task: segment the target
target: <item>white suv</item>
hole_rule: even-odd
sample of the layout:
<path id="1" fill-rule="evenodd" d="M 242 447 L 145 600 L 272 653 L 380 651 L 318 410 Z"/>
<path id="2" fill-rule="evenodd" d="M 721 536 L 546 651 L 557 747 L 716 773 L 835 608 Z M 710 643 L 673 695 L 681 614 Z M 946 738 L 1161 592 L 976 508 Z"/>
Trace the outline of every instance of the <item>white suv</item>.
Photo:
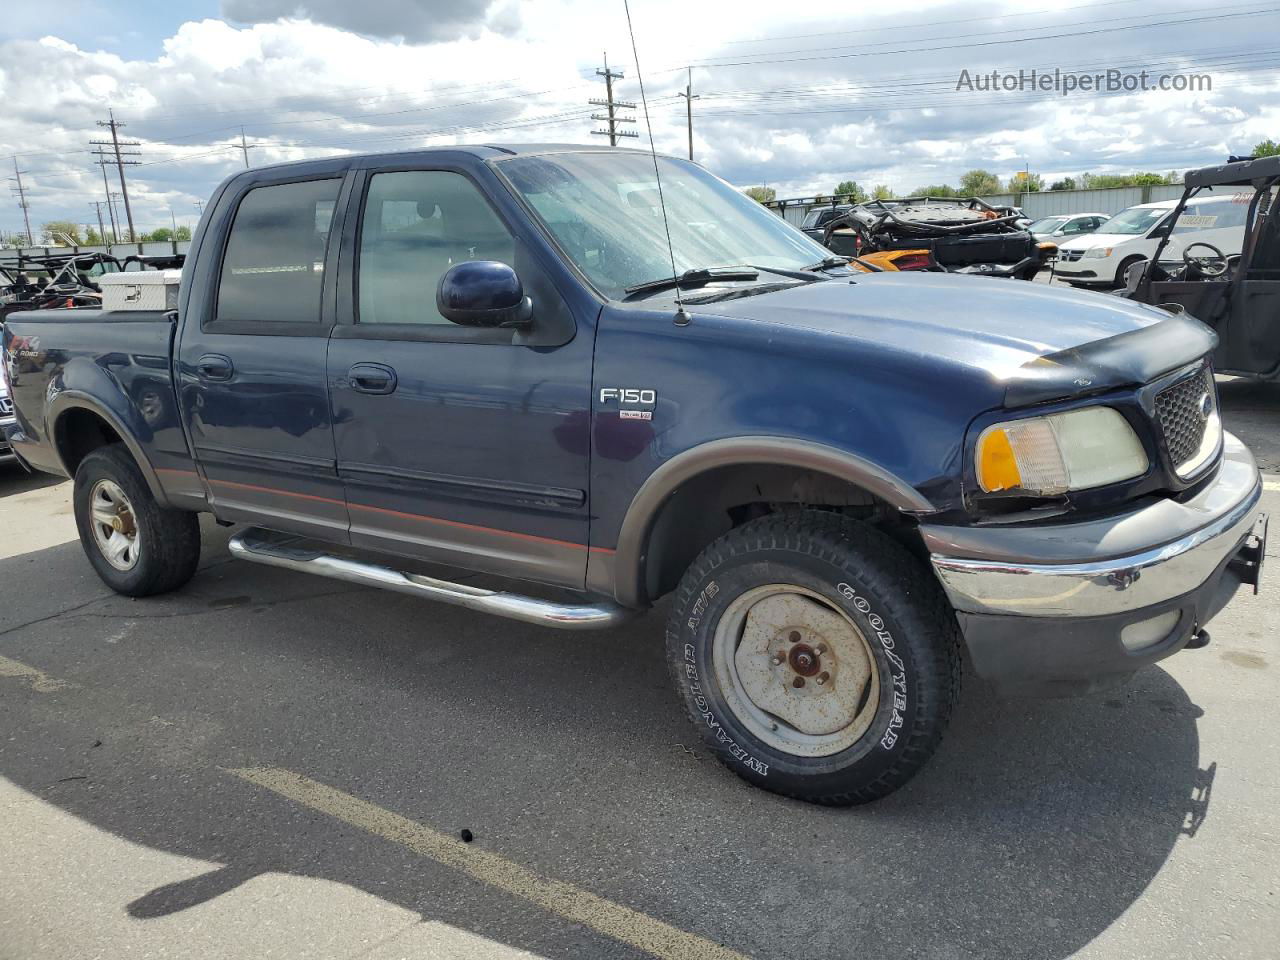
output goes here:
<path id="1" fill-rule="evenodd" d="M 1097 232 L 1063 242 L 1059 247 L 1054 275 L 1073 285 L 1110 287 L 1122 285 L 1127 267 L 1153 255 L 1161 239 L 1170 228 L 1170 214 L 1179 201 L 1168 200 L 1133 206 L 1112 217 Z M 1228 257 L 1237 256 L 1241 251 L 1249 194 L 1242 200 L 1235 194 L 1206 195 L 1191 199 L 1175 226 L 1161 260 L 1179 260 L 1186 245 L 1195 242 L 1210 243 Z"/>

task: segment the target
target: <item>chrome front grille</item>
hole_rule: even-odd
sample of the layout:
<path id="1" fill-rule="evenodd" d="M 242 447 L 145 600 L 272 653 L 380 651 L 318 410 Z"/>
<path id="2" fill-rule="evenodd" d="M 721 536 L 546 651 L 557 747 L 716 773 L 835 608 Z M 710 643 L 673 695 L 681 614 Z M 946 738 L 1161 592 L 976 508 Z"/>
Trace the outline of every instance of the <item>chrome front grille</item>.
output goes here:
<path id="1" fill-rule="evenodd" d="M 1216 388 L 1211 368 L 1206 366 L 1159 391 L 1155 397 L 1155 412 L 1163 435 L 1165 446 L 1179 476 L 1189 476 L 1204 463 L 1216 448 L 1221 431 L 1220 419 L 1218 415 Z"/>
<path id="2" fill-rule="evenodd" d="M 1080 260 L 1083 256 L 1084 250 L 1067 250 L 1059 249 L 1057 256 L 1059 260 L 1067 262 L 1072 262 Z"/>

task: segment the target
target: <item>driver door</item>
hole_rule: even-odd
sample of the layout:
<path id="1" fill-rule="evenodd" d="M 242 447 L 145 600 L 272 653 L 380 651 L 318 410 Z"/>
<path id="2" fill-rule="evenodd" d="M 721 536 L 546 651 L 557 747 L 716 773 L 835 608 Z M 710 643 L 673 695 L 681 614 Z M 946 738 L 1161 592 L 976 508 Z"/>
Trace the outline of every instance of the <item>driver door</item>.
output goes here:
<path id="1" fill-rule="evenodd" d="M 505 214 L 480 182 L 486 171 L 450 165 L 368 169 L 355 193 L 359 220 L 327 359 L 338 473 L 346 490 L 352 545 L 451 565 L 577 588 L 584 584 L 588 537 L 589 414 L 593 318 L 575 318 L 521 238 L 519 218 Z M 513 266 L 534 306 L 530 330 L 467 327 L 448 322 L 436 308 L 436 290 L 449 267 L 471 260 L 497 260 Z"/>

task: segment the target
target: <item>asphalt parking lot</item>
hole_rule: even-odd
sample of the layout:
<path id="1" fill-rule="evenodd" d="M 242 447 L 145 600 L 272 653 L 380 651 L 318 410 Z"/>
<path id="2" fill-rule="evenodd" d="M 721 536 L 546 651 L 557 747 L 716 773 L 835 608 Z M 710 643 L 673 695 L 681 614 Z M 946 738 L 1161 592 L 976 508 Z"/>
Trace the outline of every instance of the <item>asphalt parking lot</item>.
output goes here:
<path id="1" fill-rule="evenodd" d="M 205 525 L 203 571 L 180 593 L 138 602 L 110 594 L 92 573 L 76 540 L 66 484 L 8 469 L 0 484 L 0 958 L 280 957 L 603 958 L 1273 958 L 1280 932 L 1280 744 L 1276 724 L 1280 581 L 1271 562 L 1259 598 L 1242 593 L 1212 626 L 1213 643 L 1147 669 L 1122 691 L 1071 701 L 1001 701 L 970 681 L 944 746 L 926 770 L 902 791 L 870 807 L 828 811 L 750 789 L 703 752 L 669 685 L 661 647 L 661 609 L 613 633 L 565 634 L 329 581 L 229 560 L 224 529 Z M 1268 470 L 1280 470 L 1280 388 L 1226 380 L 1221 387 L 1228 426 L 1248 441 Z M 1264 506 L 1280 512 L 1280 479 L 1270 479 Z"/>

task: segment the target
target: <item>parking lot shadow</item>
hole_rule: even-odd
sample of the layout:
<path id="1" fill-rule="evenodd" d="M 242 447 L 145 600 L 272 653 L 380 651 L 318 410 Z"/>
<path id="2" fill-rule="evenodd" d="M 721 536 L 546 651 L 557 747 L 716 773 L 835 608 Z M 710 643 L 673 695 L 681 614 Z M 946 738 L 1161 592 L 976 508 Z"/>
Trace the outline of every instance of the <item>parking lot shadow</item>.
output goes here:
<path id="1" fill-rule="evenodd" d="M 0 464 L 0 498 L 14 494 L 27 492 L 67 482 L 64 478 L 41 472 L 29 472 L 16 463 Z"/>
<path id="2" fill-rule="evenodd" d="M 548 957 L 633 957 L 645 954 L 551 915 L 383 836 L 325 816 L 226 772 L 244 766 L 292 771 L 444 833 L 474 830 L 475 846 L 756 958 L 1066 958 L 1107 928 L 1141 896 L 1180 839 L 1189 843 L 1206 814 L 1214 767 L 1201 765 L 1196 725 L 1199 710 L 1166 671 L 1151 667 L 1120 692 L 1080 701 L 1000 701 L 971 681 L 942 750 L 912 784 L 876 805 L 843 810 L 817 808 L 755 790 L 723 770 L 699 746 L 667 684 L 659 611 L 618 630 L 594 635 L 553 632 L 403 597 L 222 560 L 225 533 L 206 532 L 207 567 L 180 593 L 143 602 L 109 597 L 0 634 L 0 654 L 67 683 L 41 692 L 20 677 L 0 677 L 0 776 L 96 827 L 138 844 L 211 862 L 215 867 L 192 879 L 101 893 L 138 921 L 180 916 L 265 873 L 291 874 L 346 883 L 436 921 Z M 7 604 L 84 573 L 78 543 L 43 550 L 36 563 L 0 561 Z"/>

